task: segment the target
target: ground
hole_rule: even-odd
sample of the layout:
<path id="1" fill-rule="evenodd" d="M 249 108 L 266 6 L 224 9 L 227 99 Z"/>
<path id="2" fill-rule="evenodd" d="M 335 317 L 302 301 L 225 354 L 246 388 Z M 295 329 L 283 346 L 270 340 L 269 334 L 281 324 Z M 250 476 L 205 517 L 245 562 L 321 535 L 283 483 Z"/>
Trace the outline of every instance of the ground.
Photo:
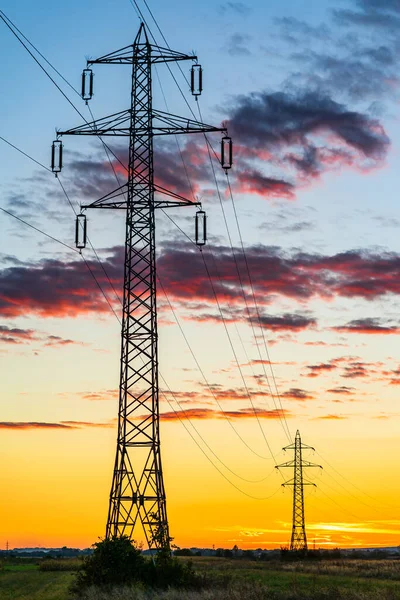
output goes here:
<path id="1" fill-rule="evenodd" d="M 220 600 L 237 599 L 246 596 L 262 600 L 294 600 L 298 598 L 303 600 L 343 598 L 369 600 L 377 598 L 381 600 L 400 600 L 400 561 L 392 560 L 343 560 L 296 563 L 264 562 L 210 558 L 193 558 L 196 570 L 216 576 L 222 585 L 214 590 L 208 590 L 204 595 L 193 592 L 188 594 L 167 592 L 163 594 L 146 595 L 146 599 L 179 600 L 213 599 Z M 71 600 L 68 589 L 74 577 L 74 571 L 41 571 L 37 564 L 4 564 L 0 572 L 0 600 Z M 127 593 L 115 595 L 107 593 L 104 598 L 117 598 L 121 600 L 139 600 L 144 596 L 126 591 Z M 101 593 L 90 594 L 90 598 L 103 598 Z"/>

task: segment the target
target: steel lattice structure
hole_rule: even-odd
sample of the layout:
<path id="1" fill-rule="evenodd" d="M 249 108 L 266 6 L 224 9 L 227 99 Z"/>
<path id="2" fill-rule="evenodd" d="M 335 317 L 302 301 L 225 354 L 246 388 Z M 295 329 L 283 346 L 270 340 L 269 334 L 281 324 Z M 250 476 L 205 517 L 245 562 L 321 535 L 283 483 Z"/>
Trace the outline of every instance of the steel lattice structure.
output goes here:
<path id="1" fill-rule="evenodd" d="M 152 105 L 152 68 L 154 64 L 183 60 L 196 60 L 195 56 L 185 55 L 150 43 L 145 27 L 142 23 L 133 44 L 94 60 L 88 61 L 88 65 L 99 64 L 127 64 L 132 66 L 131 109 L 68 130 L 59 131 L 57 135 L 129 136 L 129 161 L 127 183 L 84 208 L 121 209 L 126 210 L 126 229 L 120 375 L 117 448 L 110 498 L 106 533 L 107 537 L 126 535 L 132 539 L 135 528 L 141 524 L 150 549 L 169 548 L 169 533 L 160 446 L 159 413 L 157 308 L 156 301 L 156 268 L 155 209 L 198 204 L 154 184 L 153 151 L 153 137 L 157 135 L 226 131 L 200 122 L 155 110 Z M 159 198 L 160 192 L 171 198 L 164 200 Z"/>
<path id="2" fill-rule="evenodd" d="M 307 551 L 307 542 L 305 526 L 304 505 L 304 485 L 310 485 L 315 486 L 315 484 L 304 479 L 303 474 L 303 468 L 314 467 L 322 468 L 321 466 L 302 459 L 302 450 L 307 449 L 314 450 L 314 448 L 301 443 L 300 431 L 296 430 L 295 443 L 287 446 L 282 450 L 294 450 L 294 459 L 275 467 L 279 469 L 288 467 L 293 468 L 293 479 L 282 484 L 283 487 L 288 486 L 293 486 L 293 511 L 292 530 L 290 546 L 291 551 Z"/>

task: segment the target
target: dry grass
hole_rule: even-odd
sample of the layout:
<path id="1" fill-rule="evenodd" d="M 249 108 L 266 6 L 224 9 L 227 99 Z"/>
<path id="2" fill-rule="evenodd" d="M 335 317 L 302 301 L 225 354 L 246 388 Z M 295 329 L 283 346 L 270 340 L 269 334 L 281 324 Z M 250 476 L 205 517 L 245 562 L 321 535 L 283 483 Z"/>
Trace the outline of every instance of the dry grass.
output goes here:
<path id="1" fill-rule="evenodd" d="M 91 588 L 83 595 L 79 596 L 79 600 L 376 600 L 379 596 L 379 600 L 399 600 L 400 596 L 398 592 L 387 590 L 379 591 L 378 597 L 376 590 L 367 591 L 349 590 L 344 590 L 334 587 L 324 590 L 310 590 L 303 592 L 293 591 L 272 591 L 266 586 L 254 582 L 232 586 L 227 589 L 213 589 L 197 591 L 170 590 L 164 591 L 148 591 L 132 588 L 122 588 L 105 591 L 98 588 Z"/>
<path id="2" fill-rule="evenodd" d="M 82 565 L 82 559 L 78 558 L 68 558 L 64 559 L 52 559 L 44 560 L 39 563 L 39 571 L 78 571 Z"/>

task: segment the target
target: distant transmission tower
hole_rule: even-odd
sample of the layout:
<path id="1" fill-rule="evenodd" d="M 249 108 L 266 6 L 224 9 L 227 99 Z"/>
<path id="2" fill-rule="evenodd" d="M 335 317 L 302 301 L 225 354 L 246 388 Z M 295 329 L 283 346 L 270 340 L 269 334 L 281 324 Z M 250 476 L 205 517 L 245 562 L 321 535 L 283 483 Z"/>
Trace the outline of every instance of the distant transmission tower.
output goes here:
<path id="1" fill-rule="evenodd" d="M 146 29 L 142 22 L 133 44 L 89 62 L 82 75 L 82 98 L 87 101 L 91 99 L 93 92 L 93 75 L 90 64 L 119 64 L 132 65 L 131 108 L 66 131 L 59 131 L 52 147 L 52 170 L 57 174 L 62 168 L 62 146 L 59 135 L 129 136 L 129 158 L 127 182 L 107 195 L 82 208 L 122 209 L 126 211 L 126 227 L 119 401 L 117 449 L 110 497 L 106 537 L 125 535 L 132 539 L 136 525 L 141 525 L 150 549 L 169 548 L 169 533 L 160 448 L 159 421 L 158 345 L 156 294 L 155 209 L 199 205 L 154 183 L 153 154 L 153 136 L 226 131 L 200 122 L 152 109 L 152 65 L 185 60 L 195 60 L 191 73 L 191 90 L 196 99 L 202 89 L 202 70 L 195 57 L 150 44 Z M 86 217 L 81 211 L 76 224 L 76 241 L 78 249 L 86 246 Z M 206 242 L 205 213 L 200 210 L 196 215 L 196 241 L 200 246 Z M 225 135 L 222 141 L 222 149 L 231 149 L 231 140 Z M 225 169 L 231 166 L 231 160 L 223 160 Z M 159 194 L 167 195 L 170 199 L 160 199 Z"/>
<path id="2" fill-rule="evenodd" d="M 299 430 L 297 430 L 295 438 L 295 443 L 287 446 L 282 450 L 294 450 L 294 460 L 282 464 L 275 467 L 279 469 L 288 467 L 293 468 L 293 479 L 282 484 L 282 486 L 293 486 L 293 518 L 291 539 L 290 546 L 290 550 L 307 550 L 307 541 L 305 527 L 304 502 L 304 485 L 310 485 L 315 486 L 314 483 L 304 480 L 303 475 L 303 468 L 314 467 L 322 468 L 321 466 L 302 459 L 302 449 L 308 449 L 315 450 L 312 447 L 302 444 Z"/>

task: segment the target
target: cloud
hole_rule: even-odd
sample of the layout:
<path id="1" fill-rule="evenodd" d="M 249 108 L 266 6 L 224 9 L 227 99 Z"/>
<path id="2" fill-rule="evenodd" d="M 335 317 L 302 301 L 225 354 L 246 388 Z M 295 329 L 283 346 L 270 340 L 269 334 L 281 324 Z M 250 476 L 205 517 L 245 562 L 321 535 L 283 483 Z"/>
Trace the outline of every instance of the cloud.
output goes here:
<path id="1" fill-rule="evenodd" d="M 259 320 L 256 316 L 251 320 L 256 324 L 260 323 L 263 328 L 274 331 L 299 331 L 307 329 L 316 325 L 316 320 L 313 318 L 297 314 L 286 313 L 281 316 L 275 316 L 261 315 Z"/>
<path id="2" fill-rule="evenodd" d="M 376 29 L 392 33 L 396 31 L 400 28 L 400 7 L 397 0 L 357 0 L 356 3 L 358 10 L 344 9 L 335 9 L 333 12 L 335 19 L 340 25 L 355 26 L 359 26 Z"/>
<path id="3" fill-rule="evenodd" d="M 33 341 L 37 339 L 37 334 L 34 330 L 30 329 L 25 329 L 10 327 L 4 325 L 0 325 L 0 343 L 9 344 L 19 344 Z"/>
<path id="4" fill-rule="evenodd" d="M 102 390 L 94 392 L 84 392 L 80 394 L 83 400 L 94 401 L 114 400 L 118 398 L 118 389 L 112 389 L 108 390 Z"/>
<path id="5" fill-rule="evenodd" d="M 365 318 L 363 319 L 356 319 L 349 322 L 345 325 L 333 327 L 332 329 L 339 332 L 344 333 L 378 334 L 398 334 L 400 330 L 400 327 L 396 325 L 386 325 L 382 324 L 381 320 L 377 318 Z"/>
<path id="6" fill-rule="evenodd" d="M 82 344 L 81 342 L 77 342 L 71 339 L 66 339 L 59 336 L 45 334 L 39 331 L 31 329 L 25 329 L 3 325 L 0 325 L 0 344 L 28 344 L 34 342 L 43 344 L 44 346 L 59 347 L 71 345 Z"/>
<path id="7" fill-rule="evenodd" d="M 309 44 L 311 40 L 323 41 L 326 43 L 331 37 L 330 29 L 325 24 L 321 23 L 317 26 L 313 26 L 305 22 L 292 17 L 275 18 L 276 23 L 280 28 L 280 38 L 283 37 L 291 43 L 297 45 L 306 42 Z"/>
<path id="8" fill-rule="evenodd" d="M 294 168 L 298 182 L 307 181 L 318 176 L 327 170 L 346 165 L 362 168 L 371 167 L 381 163 L 388 150 L 389 140 L 381 124 L 375 119 L 365 114 L 349 109 L 343 104 L 336 102 L 326 94 L 313 90 L 305 91 L 269 93 L 265 91 L 239 96 L 233 101 L 226 124 L 230 133 L 240 145 L 251 148 L 255 151 L 272 153 L 281 167 L 287 165 Z M 248 189 L 261 193 L 263 176 L 259 170 L 253 169 L 250 173 L 250 182 L 246 184 L 246 163 L 238 176 L 238 191 L 245 191 L 247 185 Z M 278 180 L 286 197 L 293 193 L 293 184 L 282 180 Z M 250 186 L 251 180 L 255 182 L 254 186 Z"/>
<path id="9" fill-rule="evenodd" d="M 337 394 L 344 395 L 351 395 L 355 390 L 355 388 L 346 386 L 336 386 L 338 387 L 331 388 L 327 390 L 326 389 L 327 393 Z"/>
<path id="10" fill-rule="evenodd" d="M 246 168 L 242 169 L 240 167 L 235 173 L 235 191 L 238 193 L 248 193 L 270 198 L 281 198 L 294 199 L 295 195 L 294 193 L 295 185 L 282 179 L 278 179 L 266 176 L 257 169 Z"/>
<path id="11" fill-rule="evenodd" d="M 374 374 L 381 373 L 382 369 L 382 363 L 373 363 L 364 361 L 358 357 L 350 356 L 343 356 L 332 359 L 328 362 L 312 365 L 306 367 L 309 371 L 308 377 L 317 377 L 325 372 L 328 373 L 334 370 L 338 370 L 340 377 L 353 379 L 354 378 L 367 378 Z M 353 389 L 353 388 L 345 386 L 340 386 L 327 391 L 334 393 L 340 393 L 345 394 Z M 389 373 L 392 377 L 393 372 Z"/>
<path id="12" fill-rule="evenodd" d="M 313 378 L 318 376 L 326 372 L 329 372 L 337 368 L 336 364 L 332 362 L 327 362 L 329 363 L 322 363 L 310 365 L 306 366 L 306 368 L 309 372 L 306 377 L 311 377 Z"/>
<path id="13" fill-rule="evenodd" d="M 222 15 L 228 12 L 233 12 L 238 14 L 242 16 L 246 16 L 251 12 L 251 8 L 247 5 L 239 1 L 229 1 L 219 6 L 219 11 Z"/>
<path id="14" fill-rule="evenodd" d="M 59 429 L 66 430 L 88 428 L 107 428 L 114 427 L 114 423 L 108 422 L 102 423 L 79 421 L 42 422 L 37 422 L 33 421 L 27 422 L 8 421 L 4 422 L 0 422 L 0 429 L 20 430 L 51 429 Z"/>
<path id="15" fill-rule="evenodd" d="M 294 331 L 298 332 L 310 328 L 315 327 L 317 321 L 313 318 L 308 316 L 295 313 L 285 313 L 282 315 L 270 315 L 259 313 L 257 316 L 253 311 L 249 309 L 250 316 L 241 308 L 231 308 L 228 314 L 201 312 L 197 314 L 190 315 L 190 319 L 196 321 L 204 323 L 222 323 L 248 322 L 259 326 L 267 330 L 276 332 L 283 331 Z"/>
<path id="16" fill-rule="evenodd" d="M 109 308 L 105 302 L 102 294 L 93 280 L 84 262 L 80 260 L 64 261 L 56 259 L 44 259 L 38 262 L 19 266 L 13 266 L 0 270 L 0 314 L 4 317 L 13 317 L 31 314 L 38 315 L 42 317 L 73 317 L 83 313 L 101 313 L 108 312 Z M 121 284 L 122 269 L 122 257 L 119 248 L 112 251 L 110 256 L 103 259 L 103 264 L 113 284 L 117 287 Z M 88 260 L 87 262 L 105 290 L 109 290 L 109 285 L 103 271 L 99 269 L 98 263 Z M 49 344 L 66 343 L 55 336 L 47 340 Z"/>
<path id="17" fill-rule="evenodd" d="M 269 247 L 259 244 L 246 248 L 246 259 L 251 273 L 252 283 L 259 307 L 269 305 L 276 296 L 301 301 L 316 298 L 327 300 L 336 297 L 373 299 L 400 293 L 400 256 L 396 253 L 356 250 L 331 255 L 297 252 L 287 252 L 277 247 Z M 65 261 L 54 258 L 23 265 L 7 266 L 0 270 L 0 316 L 5 317 L 36 315 L 44 317 L 74 317 L 84 314 L 107 314 L 110 309 L 83 261 L 77 259 Z M 164 287 L 171 301 L 181 302 L 193 315 L 200 314 L 199 304 L 216 307 L 216 300 L 202 259 L 206 260 L 219 302 L 233 303 L 233 309 L 242 309 L 246 319 L 242 290 L 232 258 L 232 248 L 223 245 L 212 248 L 214 259 L 210 261 L 210 248 L 201 254 L 190 243 L 170 241 L 160 246 L 158 265 Z M 294 313 L 272 316 L 260 313 L 266 327 L 297 330 L 315 326 L 315 320 L 307 315 Z M 121 289 L 123 270 L 123 247 L 115 247 L 103 252 L 103 265 L 115 289 Z M 110 290 L 107 278 L 96 261 L 86 260 L 117 310 L 121 307 Z M 246 274 L 247 268 L 241 248 L 234 248 L 239 271 Z M 253 293 L 245 276 L 242 281 L 248 299 Z M 233 310 L 232 319 L 243 319 L 241 314 Z M 206 313 L 206 318 L 219 319 L 212 313 Z"/>
<path id="18" fill-rule="evenodd" d="M 328 414 L 326 415 L 315 417 L 316 420 L 344 420 L 348 418 L 348 417 L 342 415 Z"/>
<path id="19" fill-rule="evenodd" d="M 160 412 L 160 419 L 164 421 L 174 421 L 182 419 L 192 419 L 199 420 L 228 418 L 235 419 L 251 419 L 255 418 L 270 419 L 275 419 L 288 418 L 292 416 L 290 412 L 285 410 L 277 409 L 268 410 L 255 407 L 256 408 L 244 408 L 237 410 L 220 411 L 209 408 L 191 408 L 183 410 Z M 138 420 L 145 418 L 142 416 L 138 416 Z"/>
<path id="20" fill-rule="evenodd" d="M 235 56 L 249 56 L 251 53 L 248 48 L 249 43 L 251 39 L 250 35 L 235 33 L 229 37 L 227 45 L 227 51 L 230 55 Z"/>
<path id="21" fill-rule="evenodd" d="M 292 400 L 298 400 L 302 401 L 311 400 L 315 399 L 315 397 L 305 390 L 300 388 L 291 388 L 288 390 L 280 393 L 281 398 L 284 398 Z"/>

